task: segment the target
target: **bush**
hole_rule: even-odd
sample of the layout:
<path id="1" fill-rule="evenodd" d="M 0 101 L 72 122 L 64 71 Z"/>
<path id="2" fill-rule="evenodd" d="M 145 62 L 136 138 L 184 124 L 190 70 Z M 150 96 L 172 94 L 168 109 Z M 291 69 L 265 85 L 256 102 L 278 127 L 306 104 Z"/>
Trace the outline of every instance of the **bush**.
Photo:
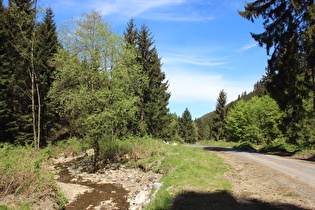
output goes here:
<path id="1" fill-rule="evenodd" d="M 271 144 L 273 145 L 268 145 L 261 148 L 259 151 L 264 153 L 265 152 L 274 152 L 289 153 L 293 153 L 297 152 L 301 150 L 298 146 L 290 144 Z"/>
<path id="2" fill-rule="evenodd" d="M 35 195 L 51 192 L 52 189 L 56 189 L 52 175 L 46 170 L 42 166 L 43 161 L 48 158 L 49 154 L 49 150 L 43 151 L 37 151 L 33 148 L 29 146 L 21 147 L 23 146 L 15 146 L 7 144 L 0 144 L 0 197 L 5 196 L 9 194 L 22 194 L 31 197 Z"/>
<path id="3" fill-rule="evenodd" d="M 249 141 L 250 142 L 263 145 L 270 144 L 274 142 L 283 140 L 283 135 L 279 128 L 283 115 L 279 107 L 275 101 L 268 96 L 260 97 L 254 97 L 250 100 L 246 102 L 242 100 L 237 102 L 237 103 L 233 109 L 229 111 L 227 119 L 227 127 L 229 136 L 229 140 L 237 142 Z"/>
<path id="4" fill-rule="evenodd" d="M 106 159 L 113 161 L 127 161 L 131 159 L 136 160 L 153 156 L 163 154 L 163 142 L 159 140 L 153 139 L 150 137 L 146 136 L 141 138 L 133 138 L 120 140 L 118 139 L 110 142 L 106 142 L 100 145 L 100 154 L 101 158 Z"/>
<path id="5" fill-rule="evenodd" d="M 245 141 L 247 142 L 243 142 L 238 145 L 233 147 L 235 149 L 250 151 L 255 152 L 257 151 L 254 146 L 251 142 Z"/>

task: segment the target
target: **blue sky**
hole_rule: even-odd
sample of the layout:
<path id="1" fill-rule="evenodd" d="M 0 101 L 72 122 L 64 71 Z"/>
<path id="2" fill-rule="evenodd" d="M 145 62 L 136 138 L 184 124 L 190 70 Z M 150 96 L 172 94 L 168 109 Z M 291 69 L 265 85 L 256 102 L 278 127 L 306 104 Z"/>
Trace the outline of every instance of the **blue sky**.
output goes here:
<path id="1" fill-rule="evenodd" d="M 163 64 L 162 69 L 165 73 L 170 85 L 169 89 L 171 95 L 169 106 L 171 112 L 181 116 L 187 106 L 194 119 L 214 110 L 219 91 L 223 89 L 226 93 L 229 102 L 236 99 L 238 95 L 245 91 L 249 92 L 253 90 L 253 85 L 264 75 L 267 62 L 267 57 L 264 49 L 259 47 L 251 37 L 250 32 L 260 33 L 263 29 L 261 22 L 252 23 L 238 15 L 237 10 L 244 10 L 245 0 L 114 0 L 39 0 L 39 5 L 44 8 L 49 7 L 53 9 L 57 26 L 73 18 L 77 18 L 84 12 L 89 12 L 94 9 L 104 15 L 104 20 L 112 26 L 113 30 L 119 34 L 123 33 L 130 18 L 133 17 L 138 28 L 143 24 L 147 25 L 154 36 L 155 43 Z"/>

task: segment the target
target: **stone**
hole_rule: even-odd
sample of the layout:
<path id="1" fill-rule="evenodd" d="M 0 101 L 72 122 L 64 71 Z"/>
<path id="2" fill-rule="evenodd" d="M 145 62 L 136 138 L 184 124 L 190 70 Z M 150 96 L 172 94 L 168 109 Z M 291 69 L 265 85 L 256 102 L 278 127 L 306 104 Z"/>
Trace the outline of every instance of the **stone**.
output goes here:
<path id="1" fill-rule="evenodd" d="M 149 194 L 149 192 L 147 191 L 140 191 L 136 196 L 133 202 L 135 205 L 139 205 L 145 202 Z"/>
<path id="2" fill-rule="evenodd" d="M 161 183 L 156 183 L 158 182 L 154 183 L 153 182 L 152 187 L 155 188 L 159 189 L 163 184 Z"/>

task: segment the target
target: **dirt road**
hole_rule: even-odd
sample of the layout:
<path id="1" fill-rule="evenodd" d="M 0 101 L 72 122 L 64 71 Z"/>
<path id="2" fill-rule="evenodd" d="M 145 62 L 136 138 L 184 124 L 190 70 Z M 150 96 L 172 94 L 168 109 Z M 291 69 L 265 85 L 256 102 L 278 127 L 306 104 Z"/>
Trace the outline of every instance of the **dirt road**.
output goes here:
<path id="1" fill-rule="evenodd" d="M 272 155 L 267 155 L 219 147 L 201 147 L 204 149 L 212 152 L 222 157 L 224 160 L 230 167 L 233 172 L 225 175 L 233 184 L 232 192 L 239 200 L 246 199 L 257 199 L 267 203 L 289 204 L 299 209 L 315 209 L 315 163 L 313 162 L 293 159 Z"/>

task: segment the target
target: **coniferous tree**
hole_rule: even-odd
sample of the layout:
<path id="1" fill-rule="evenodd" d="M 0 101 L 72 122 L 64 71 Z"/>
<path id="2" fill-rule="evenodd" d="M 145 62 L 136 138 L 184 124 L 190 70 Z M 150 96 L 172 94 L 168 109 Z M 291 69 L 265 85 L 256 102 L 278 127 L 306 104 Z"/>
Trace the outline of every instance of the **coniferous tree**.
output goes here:
<path id="1" fill-rule="evenodd" d="M 140 30 L 137 29 L 132 18 L 128 24 L 126 31 L 124 33 L 124 38 L 129 47 L 134 49 L 136 54 L 135 65 L 139 65 L 141 78 L 138 82 L 140 85 L 134 93 L 139 97 L 136 128 L 134 133 L 142 135 L 148 134 L 157 137 L 162 137 L 166 132 L 162 131 L 166 129 L 171 121 L 171 117 L 168 113 L 169 111 L 167 107 L 170 95 L 167 91 L 168 87 L 168 83 L 165 79 L 165 73 L 161 71 L 161 61 L 158 55 L 151 33 L 146 25 L 142 25 Z"/>
<path id="2" fill-rule="evenodd" d="M 41 125 L 40 129 L 43 137 L 43 144 L 52 136 L 52 129 L 56 127 L 59 119 L 57 114 L 56 109 L 49 98 L 48 93 L 51 87 L 54 80 L 54 75 L 57 69 L 52 64 L 52 59 L 54 55 L 57 51 L 59 46 L 55 23 L 53 19 L 54 17 L 53 11 L 49 7 L 46 11 L 44 19 L 37 29 L 36 37 L 35 50 L 36 64 L 38 83 L 40 92 L 41 108 Z"/>
<path id="3" fill-rule="evenodd" d="M 197 132 L 196 127 L 192 119 L 190 112 L 189 111 L 187 107 L 179 119 L 179 134 L 180 136 L 185 142 L 190 143 L 195 143 L 197 138 Z"/>
<path id="4" fill-rule="evenodd" d="M 138 34 L 138 43 L 139 63 L 140 63 L 142 72 L 148 76 L 148 82 L 147 86 L 143 86 L 142 98 L 140 108 L 140 121 L 144 122 L 148 134 L 158 137 L 163 133 L 163 130 L 170 121 L 169 111 L 167 107 L 170 95 L 167 91 L 168 87 L 168 83 L 165 79 L 165 73 L 161 71 L 161 60 L 158 56 L 155 46 L 153 46 L 154 42 L 151 33 L 146 25 L 142 25 L 140 30 Z"/>
<path id="5" fill-rule="evenodd" d="M 12 112 L 9 99 L 11 97 L 13 80 L 12 82 L 12 70 L 9 66 L 9 62 L 8 61 L 9 57 L 8 46 L 9 37 L 8 32 L 6 26 L 7 17 L 6 16 L 7 10 L 4 6 L 2 0 L 0 0 L 0 22 L 3 24 L 0 24 L 0 134 L 1 138 L 0 141 L 12 142 L 13 138 L 11 130 L 13 126 L 10 126 L 8 122 L 12 122 Z"/>
<path id="6" fill-rule="evenodd" d="M 126 43 L 135 49 L 138 41 L 137 39 L 138 37 L 137 38 L 138 31 L 134 22 L 134 20 L 132 17 L 127 24 L 127 27 L 125 31 L 124 32 L 124 39 Z"/>
<path id="7" fill-rule="evenodd" d="M 251 21 L 262 16 L 264 20 L 264 24 L 265 32 L 258 34 L 252 34 L 253 38 L 262 46 L 266 46 L 267 54 L 272 54 L 268 62 L 266 86 L 271 95 L 277 102 L 282 110 L 286 112 L 286 116 L 283 126 L 284 130 L 291 130 L 293 134 L 297 134 L 302 126 L 298 123 L 308 116 L 311 116 L 315 108 L 315 63 L 314 42 L 315 38 L 314 27 L 315 7 L 314 0 L 299 1 L 297 0 L 257 0 L 247 4 L 244 11 L 239 14 Z M 311 95 L 313 98 L 313 109 L 310 113 L 304 102 L 309 100 Z M 293 143 L 299 138 L 293 135 L 288 140 Z"/>
<path id="8" fill-rule="evenodd" d="M 215 139 L 216 140 L 222 140 L 226 138 L 226 108 L 225 108 L 227 100 L 227 96 L 223 89 L 221 90 L 217 99 L 216 109 L 214 115 L 213 120 L 212 131 L 212 135 Z"/>
<path id="9" fill-rule="evenodd" d="M 6 127 L 6 138 L 4 141 L 19 143 L 25 143 L 32 139 L 32 128 L 34 128 L 34 119 L 32 116 L 32 97 L 35 95 L 30 91 L 32 86 L 30 73 L 32 72 L 32 52 L 33 36 L 35 11 L 33 1 L 16 1 L 10 0 L 8 8 L 5 8 L 4 20 L 2 24 L 5 29 L 4 53 L 1 59 L 6 67 L 1 70 L 6 70 L 6 82 L 7 80 L 6 87 L 7 94 L 2 95 L 4 102 L 1 104 L 6 104 L 7 111 L 5 116 L 7 118 L 2 127 Z"/>

